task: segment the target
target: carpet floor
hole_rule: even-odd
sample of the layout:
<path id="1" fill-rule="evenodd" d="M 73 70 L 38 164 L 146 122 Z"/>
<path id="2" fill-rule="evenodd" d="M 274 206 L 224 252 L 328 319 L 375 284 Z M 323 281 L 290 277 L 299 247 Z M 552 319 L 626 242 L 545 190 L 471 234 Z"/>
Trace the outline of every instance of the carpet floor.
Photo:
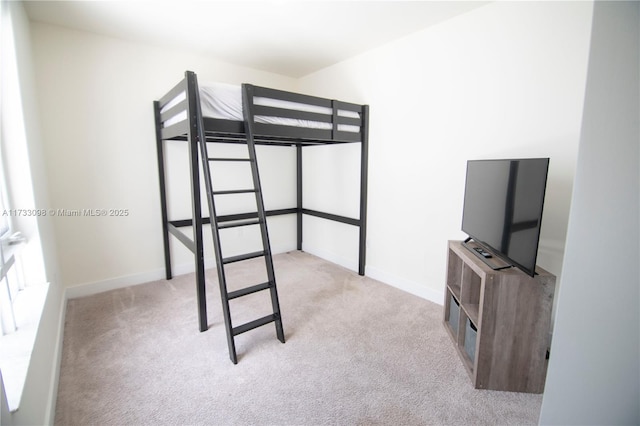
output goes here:
<path id="1" fill-rule="evenodd" d="M 289 252 L 274 257 L 286 343 L 277 340 L 273 323 L 235 337 L 239 364 L 230 363 L 215 270 L 207 271 L 207 305 L 210 330 L 199 333 L 195 295 L 195 278 L 190 274 L 70 300 L 67 306 L 55 421 L 56 425 L 458 425 L 513 425 L 538 424 L 542 395 L 475 390 L 442 324 L 443 307 L 302 252 Z M 268 291 L 231 301 L 234 326 L 270 314 Z M 257 284 L 265 273 L 262 259 L 235 264 L 227 271 L 230 287 Z"/>

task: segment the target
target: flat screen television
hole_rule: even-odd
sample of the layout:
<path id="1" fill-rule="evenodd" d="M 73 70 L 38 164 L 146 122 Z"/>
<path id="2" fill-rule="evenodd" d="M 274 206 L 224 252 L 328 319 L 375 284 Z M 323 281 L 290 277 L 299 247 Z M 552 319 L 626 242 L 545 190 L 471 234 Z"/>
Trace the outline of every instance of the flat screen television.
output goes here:
<path id="1" fill-rule="evenodd" d="M 462 225 L 462 231 L 484 248 L 520 269 L 529 275 L 534 276 L 539 242 L 549 162 L 549 158 L 523 159 L 469 160 L 467 166 Z"/>

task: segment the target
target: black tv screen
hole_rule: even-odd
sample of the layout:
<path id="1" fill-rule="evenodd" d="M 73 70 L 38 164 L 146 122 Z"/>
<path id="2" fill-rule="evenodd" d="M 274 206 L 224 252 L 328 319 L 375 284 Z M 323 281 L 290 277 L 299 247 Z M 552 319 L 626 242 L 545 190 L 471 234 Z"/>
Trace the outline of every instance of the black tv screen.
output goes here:
<path id="1" fill-rule="evenodd" d="M 549 158 L 526 159 L 470 160 L 467 165 L 462 227 L 462 231 L 485 248 L 512 263 L 529 275 L 534 276 L 539 241 L 549 162 Z"/>

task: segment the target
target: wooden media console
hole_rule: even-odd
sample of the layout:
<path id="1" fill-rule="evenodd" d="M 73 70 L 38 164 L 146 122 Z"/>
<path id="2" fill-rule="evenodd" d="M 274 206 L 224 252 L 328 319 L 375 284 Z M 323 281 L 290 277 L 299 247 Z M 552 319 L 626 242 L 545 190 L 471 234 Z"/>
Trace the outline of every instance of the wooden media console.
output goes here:
<path id="1" fill-rule="evenodd" d="M 551 317 L 556 277 L 538 266 L 534 278 L 515 268 L 494 271 L 459 241 L 448 241 L 448 260 L 445 295 L 444 324 L 470 377 L 474 388 L 517 392 L 542 393 L 544 389 L 550 345 Z"/>

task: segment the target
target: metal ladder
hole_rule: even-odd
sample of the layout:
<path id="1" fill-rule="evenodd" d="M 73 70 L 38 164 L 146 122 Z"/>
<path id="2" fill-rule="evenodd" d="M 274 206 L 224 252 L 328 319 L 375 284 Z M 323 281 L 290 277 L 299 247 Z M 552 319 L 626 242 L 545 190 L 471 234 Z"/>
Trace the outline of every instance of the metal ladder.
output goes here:
<path id="1" fill-rule="evenodd" d="M 285 342 L 275 278 L 272 256 L 267 229 L 266 218 L 256 156 L 253 127 L 253 103 L 252 86 L 244 84 L 242 88 L 244 111 L 244 122 L 248 157 L 239 158 L 219 157 L 210 157 L 208 151 L 208 144 L 217 142 L 207 142 L 204 133 L 199 134 L 199 144 L 210 216 L 218 278 L 228 343 L 229 355 L 232 362 L 237 365 L 237 357 L 235 345 L 235 336 L 274 321 L 277 338 L 283 343 Z M 263 250 L 227 257 L 223 257 L 219 230 L 245 226 L 259 226 Z M 272 304 L 272 314 L 263 317 L 238 326 L 233 326 L 230 309 L 229 301 L 264 290 L 269 290 Z M 264 258 L 267 275 L 267 281 L 234 291 L 228 292 L 225 270 L 226 265 L 260 257 Z M 223 162 L 248 162 L 250 165 L 253 187 L 228 190 L 215 190 L 212 180 L 211 173 L 212 164 Z M 217 216 L 215 202 L 217 197 L 225 197 L 249 193 L 254 193 L 257 211 L 253 213 L 238 215 L 232 215 L 233 220 L 229 220 L 229 216 Z M 244 219 L 237 219 L 240 215 Z"/>

